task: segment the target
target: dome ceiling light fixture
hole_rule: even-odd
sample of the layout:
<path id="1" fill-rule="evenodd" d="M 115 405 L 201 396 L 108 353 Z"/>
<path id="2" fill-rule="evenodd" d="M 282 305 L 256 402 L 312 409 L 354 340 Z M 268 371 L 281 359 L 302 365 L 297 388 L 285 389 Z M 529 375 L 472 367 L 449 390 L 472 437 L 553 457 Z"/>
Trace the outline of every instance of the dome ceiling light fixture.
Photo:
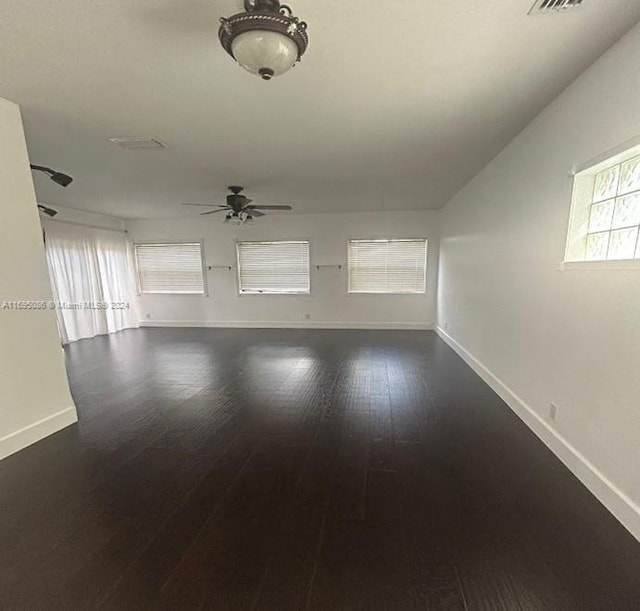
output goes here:
<path id="1" fill-rule="evenodd" d="M 219 32 L 219 38 L 223 47 L 242 67 L 253 74 L 259 75 L 263 80 L 269 80 L 286 72 L 302 59 L 308 45 L 307 24 L 293 15 L 291 8 L 277 0 L 244 0 L 245 12 L 226 18 L 221 18 L 221 26 Z"/>

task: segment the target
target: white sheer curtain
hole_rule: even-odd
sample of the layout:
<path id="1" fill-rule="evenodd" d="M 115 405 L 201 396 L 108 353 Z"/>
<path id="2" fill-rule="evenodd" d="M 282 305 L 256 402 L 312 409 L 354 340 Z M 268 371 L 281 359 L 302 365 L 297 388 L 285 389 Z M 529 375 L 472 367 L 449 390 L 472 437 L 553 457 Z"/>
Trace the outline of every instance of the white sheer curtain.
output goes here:
<path id="1" fill-rule="evenodd" d="M 63 343 L 67 343 L 138 326 L 138 318 L 134 308 L 135 285 L 128 241 L 124 233 L 78 226 L 57 222 L 45 222 L 45 230 L 47 259 L 60 332 Z"/>

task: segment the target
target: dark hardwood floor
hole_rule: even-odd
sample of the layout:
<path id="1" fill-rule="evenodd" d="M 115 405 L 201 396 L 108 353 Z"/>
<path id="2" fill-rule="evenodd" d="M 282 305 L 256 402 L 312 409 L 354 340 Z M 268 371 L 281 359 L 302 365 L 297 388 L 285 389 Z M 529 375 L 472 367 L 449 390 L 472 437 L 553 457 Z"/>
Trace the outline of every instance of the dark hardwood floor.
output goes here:
<path id="1" fill-rule="evenodd" d="M 471 610 L 620 611 L 640 609 L 640 546 L 486 386 L 436 335 L 431 332 L 145 329 L 75 343 L 67 348 L 68 370 L 81 422 L 0 463 L 0 610 L 167 609 L 264 610 Z"/>

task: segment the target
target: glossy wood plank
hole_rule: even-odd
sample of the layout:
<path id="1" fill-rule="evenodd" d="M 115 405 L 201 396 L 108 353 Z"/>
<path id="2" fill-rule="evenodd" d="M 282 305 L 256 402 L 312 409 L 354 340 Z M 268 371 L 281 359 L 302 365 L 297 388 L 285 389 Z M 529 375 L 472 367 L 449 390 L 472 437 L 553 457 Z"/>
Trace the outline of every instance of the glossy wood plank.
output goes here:
<path id="1" fill-rule="evenodd" d="M 186 609 L 291 611 L 380 610 L 630 611 L 640 608 L 640 546 L 471 370 L 431 332 L 370 331 L 142 329 L 75 343 L 67 348 L 68 371 L 80 422 L 0 463 L 0 608 L 9 610 Z"/>

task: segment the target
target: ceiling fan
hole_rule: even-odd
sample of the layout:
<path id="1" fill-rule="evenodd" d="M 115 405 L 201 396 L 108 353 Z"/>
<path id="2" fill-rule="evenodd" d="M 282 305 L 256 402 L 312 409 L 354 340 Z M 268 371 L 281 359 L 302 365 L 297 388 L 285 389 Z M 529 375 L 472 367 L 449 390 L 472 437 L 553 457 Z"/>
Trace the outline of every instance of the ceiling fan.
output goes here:
<path id="1" fill-rule="evenodd" d="M 252 204 L 252 200 L 241 194 L 244 188 L 240 186 L 230 186 L 229 189 L 232 193 L 227 196 L 227 205 L 205 204 L 193 204 L 189 203 L 181 204 L 184 206 L 213 207 L 216 209 L 201 213 L 201 215 L 209 215 L 221 212 L 226 212 L 225 223 L 235 219 L 241 223 L 251 221 L 256 217 L 261 217 L 266 215 L 262 211 L 267 210 L 290 211 L 294 209 L 290 206 L 276 205 L 275 206 L 263 205 L 256 205 Z"/>

